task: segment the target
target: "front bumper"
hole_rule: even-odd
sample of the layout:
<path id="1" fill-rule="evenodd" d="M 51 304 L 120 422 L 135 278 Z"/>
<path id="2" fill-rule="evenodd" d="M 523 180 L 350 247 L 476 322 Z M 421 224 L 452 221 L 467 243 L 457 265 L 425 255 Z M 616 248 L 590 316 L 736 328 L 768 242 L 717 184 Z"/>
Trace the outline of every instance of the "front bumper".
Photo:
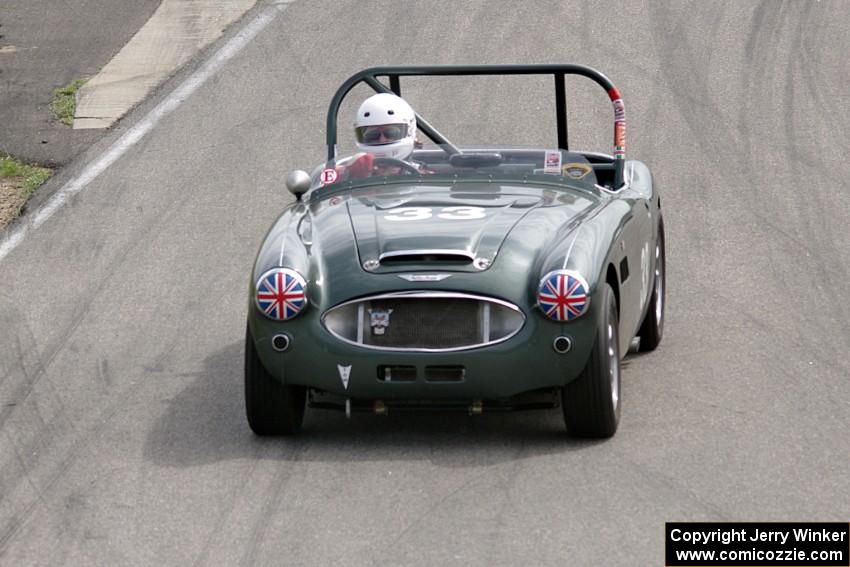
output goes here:
<path id="1" fill-rule="evenodd" d="M 294 319 L 284 322 L 271 321 L 252 309 L 249 318 L 249 326 L 261 361 L 273 377 L 288 385 L 300 385 L 341 397 L 362 400 L 504 400 L 525 392 L 562 386 L 578 376 L 586 364 L 594 338 L 596 314 L 592 309 L 577 321 L 566 323 L 551 322 L 532 310 L 526 313 L 526 323 L 518 334 L 501 343 L 467 350 L 448 352 L 385 352 L 346 343 L 331 335 L 321 324 L 319 310 L 313 309 Z M 552 347 L 557 336 L 568 336 L 573 346 L 566 354 L 558 354 Z M 272 337 L 284 333 L 290 337 L 289 349 L 279 353 L 272 346 Z M 404 367 L 404 380 L 386 380 L 386 368 Z M 433 380 L 448 375 L 448 381 Z"/>

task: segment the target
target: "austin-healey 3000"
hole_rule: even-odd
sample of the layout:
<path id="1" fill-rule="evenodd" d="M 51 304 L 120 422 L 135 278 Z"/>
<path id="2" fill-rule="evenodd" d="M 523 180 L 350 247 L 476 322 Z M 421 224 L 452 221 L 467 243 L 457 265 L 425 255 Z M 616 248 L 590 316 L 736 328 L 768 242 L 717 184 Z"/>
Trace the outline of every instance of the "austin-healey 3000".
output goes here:
<path id="1" fill-rule="evenodd" d="M 460 410 L 475 414 L 482 412 L 561 407 L 567 430 L 575 436 L 610 437 L 617 429 L 621 411 L 621 359 L 638 338 L 640 350 L 651 351 L 660 343 L 664 324 L 665 265 L 664 232 L 659 195 L 647 164 L 625 158 L 625 106 L 618 90 L 605 75 L 582 65 L 380 67 L 360 71 L 345 82 L 332 98 L 327 119 L 327 160 L 312 171 L 290 172 L 286 183 L 295 198 L 275 221 L 261 245 L 251 274 L 245 356 L 245 392 L 248 423 L 256 434 L 291 434 L 300 430 L 306 407 L 384 413 L 405 409 Z M 419 144 L 408 160 L 370 156 L 366 166 L 338 153 L 337 118 L 342 100 L 357 84 L 401 96 L 403 77 L 544 74 L 553 77 L 557 139 L 550 148 L 519 148 L 507 140 L 472 146 L 457 145 L 417 113 L 417 129 L 434 144 Z M 612 104 L 614 128 L 613 154 L 571 150 L 568 145 L 564 79 L 577 74 L 602 86 Z"/>

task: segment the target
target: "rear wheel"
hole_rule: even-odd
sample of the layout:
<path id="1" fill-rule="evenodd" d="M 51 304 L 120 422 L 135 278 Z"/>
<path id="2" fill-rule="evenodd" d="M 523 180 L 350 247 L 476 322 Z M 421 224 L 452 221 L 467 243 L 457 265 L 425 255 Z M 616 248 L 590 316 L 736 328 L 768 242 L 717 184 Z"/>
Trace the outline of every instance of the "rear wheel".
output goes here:
<path id="1" fill-rule="evenodd" d="M 653 289 L 645 317 L 638 333 L 640 340 L 639 350 L 644 353 L 656 349 L 662 339 L 664 323 L 665 293 L 666 286 L 665 263 L 664 230 L 663 221 L 659 220 L 658 234 L 655 250 L 655 268 Z"/>
<path id="2" fill-rule="evenodd" d="M 562 390 L 562 405 L 565 423 L 570 434 L 581 437 L 604 438 L 613 436 L 617 429 L 620 415 L 620 364 L 618 330 L 618 320 L 615 297 L 610 285 L 606 283 L 600 290 L 599 300 L 603 308 L 592 351 L 585 367 L 579 377 L 566 385 Z"/>
<path id="3" fill-rule="evenodd" d="M 258 435 L 290 435 L 298 432 L 302 426 L 306 400 L 306 388 L 299 386 L 285 386 L 271 376 L 261 362 L 255 347 L 249 328 L 246 332 L 245 351 L 245 396 L 247 420 L 252 431 Z"/>

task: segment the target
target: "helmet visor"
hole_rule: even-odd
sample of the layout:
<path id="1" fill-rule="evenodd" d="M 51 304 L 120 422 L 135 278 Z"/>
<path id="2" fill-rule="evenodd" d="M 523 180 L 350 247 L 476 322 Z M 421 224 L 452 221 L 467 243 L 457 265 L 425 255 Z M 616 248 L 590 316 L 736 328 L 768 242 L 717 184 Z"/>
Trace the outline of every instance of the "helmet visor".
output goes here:
<path id="1" fill-rule="evenodd" d="M 408 128 L 407 124 L 386 124 L 380 125 L 363 126 L 355 128 L 356 139 L 359 143 L 373 145 L 379 145 L 393 143 L 399 141 L 407 136 Z"/>

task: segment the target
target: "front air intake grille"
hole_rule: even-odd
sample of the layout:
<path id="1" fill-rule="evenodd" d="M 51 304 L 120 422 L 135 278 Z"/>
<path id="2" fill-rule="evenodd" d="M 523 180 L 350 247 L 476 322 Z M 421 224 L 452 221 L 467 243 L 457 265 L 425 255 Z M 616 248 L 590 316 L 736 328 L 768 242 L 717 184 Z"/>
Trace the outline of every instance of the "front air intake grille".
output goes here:
<path id="1" fill-rule="evenodd" d="M 397 299 L 382 299 L 370 301 L 365 324 L 370 325 L 364 335 L 364 342 L 372 346 L 404 348 L 415 347 L 439 349 L 474 344 L 483 342 L 479 312 L 479 302 L 470 299 L 456 298 L 436 298 L 425 301 Z M 389 316 L 389 326 L 385 328 L 372 327 L 369 316 L 376 312 L 386 312 Z"/>
<path id="2" fill-rule="evenodd" d="M 389 365 L 381 365 L 377 367 L 378 380 L 384 382 L 412 382 L 416 381 L 417 372 L 415 366 Z"/>
<path id="3" fill-rule="evenodd" d="M 332 334 L 345 341 L 369 348 L 385 350 L 439 351 L 459 350 L 494 344 L 508 339 L 522 329 L 525 319 L 519 308 L 500 300 L 451 292 L 404 292 L 359 299 L 332 308 L 325 313 L 322 319 L 325 326 Z"/>
<path id="4" fill-rule="evenodd" d="M 425 371 L 425 378 L 426 382 L 438 383 L 441 382 L 462 382 L 465 377 L 465 368 L 462 366 L 426 366 Z"/>

